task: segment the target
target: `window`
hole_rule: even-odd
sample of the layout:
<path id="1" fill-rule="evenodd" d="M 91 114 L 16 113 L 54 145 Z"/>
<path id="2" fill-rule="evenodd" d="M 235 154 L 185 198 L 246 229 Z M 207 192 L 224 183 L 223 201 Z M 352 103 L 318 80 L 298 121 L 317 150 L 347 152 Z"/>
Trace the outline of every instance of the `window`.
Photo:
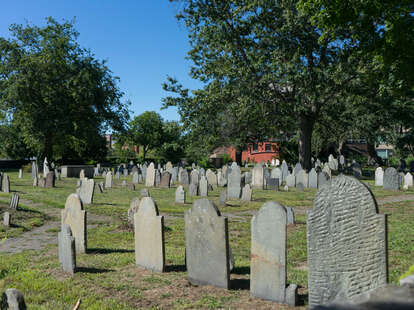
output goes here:
<path id="1" fill-rule="evenodd" d="M 258 144 L 257 143 L 253 143 L 253 151 L 258 151 Z"/>
<path id="2" fill-rule="evenodd" d="M 265 144 L 265 151 L 271 151 L 272 149 L 271 150 L 271 145 L 272 144 L 269 143 Z"/>

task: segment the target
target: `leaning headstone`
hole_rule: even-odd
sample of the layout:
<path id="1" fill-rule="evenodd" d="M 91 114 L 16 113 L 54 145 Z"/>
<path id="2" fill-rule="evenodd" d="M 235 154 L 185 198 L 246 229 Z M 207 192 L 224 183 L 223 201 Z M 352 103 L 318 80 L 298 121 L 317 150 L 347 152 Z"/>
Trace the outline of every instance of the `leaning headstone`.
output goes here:
<path id="1" fill-rule="evenodd" d="M 4 193 L 9 193 L 10 191 L 10 179 L 7 173 L 4 173 L 2 179 L 2 189 Z"/>
<path id="2" fill-rule="evenodd" d="M 9 204 L 10 209 L 17 210 L 19 202 L 19 195 L 17 193 L 13 193 L 13 194 L 10 201 L 10 206 Z"/>
<path id="3" fill-rule="evenodd" d="M 309 181 L 309 188 L 318 188 L 318 177 L 315 168 L 312 168 L 310 172 L 309 173 L 308 177 Z"/>
<path id="4" fill-rule="evenodd" d="M 104 183 L 103 182 L 99 182 L 98 185 L 98 186 L 100 193 L 103 193 L 104 191 Z"/>
<path id="5" fill-rule="evenodd" d="M 159 216 L 158 208 L 152 198 L 148 197 L 143 197 L 140 203 L 138 211 L 134 216 L 135 248 L 135 253 L 136 265 L 153 271 L 162 272 L 164 271 L 165 260 L 164 239 L 164 220 L 163 216 Z"/>
<path id="6" fill-rule="evenodd" d="M 151 163 L 146 170 L 146 174 L 145 185 L 147 187 L 154 187 L 155 185 L 155 170 L 154 163 Z"/>
<path id="7" fill-rule="evenodd" d="M 95 186 L 95 183 L 93 179 L 90 179 L 84 178 L 81 184 L 79 195 L 81 200 L 83 204 L 92 204 L 93 202 L 93 198 Z"/>
<path id="8" fill-rule="evenodd" d="M 307 220 L 307 232 L 308 262 L 309 272 L 308 276 L 309 304 L 311 308 L 317 305 L 346 302 L 361 294 L 385 285 L 387 281 L 387 256 L 386 219 L 384 214 L 378 214 L 376 201 L 369 189 L 357 179 L 348 176 L 340 175 L 319 189 L 314 201 L 314 208 L 308 211 Z"/>
<path id="9" fill-rule="evenodd" d="M 208 182 L 206 177 L 204 176 L 202 176 L 199 183 L 199 192 L 200 196 L 205 197 L 209 196 L 208 195 Z"/>
<path id="10" fill-rule="evenodd" d="M 378 167 L 375 171 L 375 186 L 383 186 L 384 171 L 383 171 L 382 167 Z"/>
<path id="11" fill-rule="evenodd" d="M 229 264 L 229 247 L 227 218 L 222 217 L 217 207 L 211 202 L 205 198 L 194 201 L 193 207 L 185 212 L 185 232 L 186 254 L 186 262 L 189 282 L 196 285 L 211 285 L 224 288 L 229 288 L 230 277 Z"/>
<path id="12" fill-rule="evenodd" d="M 264 169 L 262 165 L 260 164 L 256 164 L 253 169 L 252 174 L 252 187 L 254 188 L 263 189 L 264 187 Z"/>
<path id="13" fill-rule="evenodd" d="M 14 288 L 8 288 L 2 295 L 2 297 L 0 305 L 2 310 L 27 310 L 23 294 L 18 290 Z"/>
<path id="14" fill-rule="evenodd" d="M 171 187 L 170 186 L 171 178 L 171 174 L 167 171 L 166 171 L 162 173 L 160 184 L 160 187 L 167 188 Z"/>
<path id="15" fill-rule="evenodd" d="M 288 174 L 286 177 L 286 185 L 289 187 L 295 187 L 296 183 L 296 178 L 294 174 L 292 173 L 293 174 Z"/>
<path id="16" fill-rule="evenodd" d="M 70 194 L 67 199 L 65 205 L 65 209 L 61 211 L 62 217 L 61 221 L 62 225 L 66 224 L 70 226 L 74 239 L 75 237 L 76 253 L 85 253 L 87 248 L 87 227 L 86 223 L 87 213 L 83 208 L 82 202 L 77 194 Z"/>
<path id="17" fill-rule="evenodd" d="M 247 184 L 243 187 L 241 199 L 243 201 L 251 201 L 252 199 L 252 190 L 249 184 Z"/>
<path id="18" fill-rule="evenodd" d="M 198 186 L 192 183 L 189 186 L 189 195 L 192 196 L 197 196 L 198 194 Z"/>
<path id="19" fill-rule="evenodd" d="M 71 274 L 74 274 L 76 267 L 76 258 L 75 239 L 72 235 L 72 233 L 69 225 L 64 224 L 61 228 L 61 232 L 58 233 L 58 247 L 59 261 L 64 271 Z"/>
<path id="20" fill-rule="evenodd" d="M 175 202 L 178 203 L 184 204 L 185 202 L 185 193 L 184 189 L 182 185 L 179 185 L 176 190 L 175 195 Z"/>
<path id="21" fill-rule="evenodd" d="M 4 212 L 3 217 L 3 225 L 6 227 L 10 227 L 11 219 L 10 213 L 8 212 Z"/>
<path id="22" fill-rule="evenodd" d="M 113 184 L 112 176 L 112 172 L 108 172 L 105 177 L 105 188 L 112 188 L 112 182 Z"/>
<path id="23" fill-rule="evenodd" d="M 129 225 L 133 227 L 134 225 L 134 216 L 136 212 L 137 212 L 139 208 L 140 200 L 138 197 L 134 197 L 136 198 L 133 198 L 130 204 L 130 206 L 127 212 L 127 220 Z"/>
<path id="24" fill-rule="evenodd" d="M 386 190 L 399 190 L 401 186 L 400 177 L 396 169 L 392 167 L 390 167 L 385 170 L 383 180 L 383 189 Z"/>
<path id="25" fill-rule="evenodd" d="M 286 286 L 286 267 L 287 263 L 286 258 L 286 240 L 287 232 L 286 228 L 287 220 L 287 213 L 285 207 L 275 202 L 266 202 L 260 209 L 256 215 L 254 215 L 251 221 L 251 264 L 250 287 L 251 295 L 262 298 L 290 305 L 295 306 L 297 301 L 297 285 L 293 284 Z"/>
<path id="26" fill-rule="evenodd" d="M 220 192 L 219 201 L 219 205 L 222 206 L 226 206 L 227 196 L 227 190 L 223 190 Z"/>
<path id="27" fill-rule="evenodd" d="M 404 177 L 404 187 L 405 185 L 408 189 L 408 187 L 412 187 L 413 185 L 413 175 L 412 177 L 411 173 L 407 172 L 405 176 Z"/>
<path id="28" fill-rule="evenodd" d="M 239 199 L 241 194 L 241 173 L 240 169 L 237 164 L 237 163 L 233 162 L 231 166 L 231 171 L 229 175 L 228 174 L 227 187 L 227 198 L 230 199 Z"/>

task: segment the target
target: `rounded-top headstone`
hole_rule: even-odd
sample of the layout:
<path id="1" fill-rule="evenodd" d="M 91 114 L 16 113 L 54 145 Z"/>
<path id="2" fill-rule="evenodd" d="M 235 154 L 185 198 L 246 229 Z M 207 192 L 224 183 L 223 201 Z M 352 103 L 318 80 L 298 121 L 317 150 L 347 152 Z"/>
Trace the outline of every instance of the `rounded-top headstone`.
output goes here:
<path id="1" fill-rule="evenodd" d="M 0 306 L 1 306 L 1 309 L 20 310 L 27 310 L 26 305 L 25 303 L 23 294 L 18 290 L 14 288 L 9 288 L 2 294 L 2 298 Z"/>
<path id="2" fill-rule="evenodd" d="M 65 209 L 69 209 L 69 208 L 74 210 L 79 211 L 83 210 L 83 205 L 81 200 L 78 194 L 72 193 L 74 194 L 70 194 L 67 199 L 65 205 Z"/>
<path id="3" fill-rule="evenodd" d="M 154 201 L 151 197 L 143 197 L 139 205 L 138 212 L 138 216 L 145 216 L 143 215 L 150 216 L 158 216 L 159 214 L 158 209 Z"/>

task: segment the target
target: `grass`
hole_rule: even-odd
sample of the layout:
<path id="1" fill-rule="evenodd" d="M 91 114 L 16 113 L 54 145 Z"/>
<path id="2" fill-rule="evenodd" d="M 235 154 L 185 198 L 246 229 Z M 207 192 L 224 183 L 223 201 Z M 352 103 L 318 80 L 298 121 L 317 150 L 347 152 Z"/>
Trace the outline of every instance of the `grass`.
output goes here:
<path id="1" fill-rule="evenodd" d="M 289 309 L 289 307 L 250 297 L 248 289 L 250 269 L 250 221 L 254 212 L 270 199 L 294 208 L 296 224 L 288 226 L 287 254 L 287 283 L 298 283 L 302 310 L 307 305 L 306 210 L 312 207 L 315 190 L 277 192 L 254 190 L 252 203 L 245 203 L 235 200 L 220 208 L 221 213 L 229 218 L 229 241 L 235 260 L 235 266 L 231 278 L 234 289 L 227 290 L 206 286 L 193 286 L 188 283 L 185 268 L 184 211 L 191 207 L 195 197 L 188 197 L 188 202 L 183 205 L 174 203 L 175 188 L 167 189 L 149 189 L 151 194 L 165 218 L 166 263 L 167 269 L 163 275 L 135 267 L 133 234 L 124 221 L 130 201 L 140 194 L 141 184 L 134 192 L 121 187 L 122 178 L 102 194 L 95 191 L 94 204 L 87 206 L 89 223 L 94 222 L 94 227 L 88 229 L 88 253 L 77 255 L 78 272 L 72 276 L 63 273 L 58 263 L 57 246 L 52 245 L 40 251 L 27 251 L 17 254 L 0 254 L 0 292 L 9 287 L 14 287 L 22 291 L 30 309 L 72 309 L 78 298 L 82 299 L 82 309 L 188 309 L 201 308 L 205 309 L 222 308 Z M 410 268 L 414 251 L 414 201 L 403 201 L 379 205 L 380 213 L 388 213 L 389 271 L 390 282 L 397 283 L 400 276 Z M 33 188 L 30 175 L 25 174 L 23 179 L 17 179 L 17 173 L 11 172 L 11 191 L 17 191 L 22 199 L 30 200 L 37 204 L 35 208 L 24 204 L 24 216 L 20 224 L 36 222 L 43 224 L 49 211 L 63 208 L 67 196 L 76 190 L 76 179 L 65 179 L 57 182 L 57 189 Z M 414 194 L 413 190 L 406 192 L 384 191 L 373 186 L 373 180 L 363 181 L 369 183 L 375 196 L 381 198 Z M 209 198 L 217 203 L 221 189 L 217 189 L 209 194 Z M 17 227 L 0 231 L 0 236 L 5 233 L 18 235 Z M 12 194 L 1 193 L 0 201 L 7 201 Z M 32 229 L 35 225 L 24 224 L 25 229 Z M 57 228 L 48 231 L 57 233 Z M 90 215 L 102 216 L 94 219 Z"/>

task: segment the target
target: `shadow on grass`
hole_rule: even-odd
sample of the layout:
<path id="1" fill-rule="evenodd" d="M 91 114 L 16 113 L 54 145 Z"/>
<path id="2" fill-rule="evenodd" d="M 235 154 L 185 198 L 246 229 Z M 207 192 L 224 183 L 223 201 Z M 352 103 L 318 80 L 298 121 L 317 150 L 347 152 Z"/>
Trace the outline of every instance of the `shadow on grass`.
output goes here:
<path id="1" fill-rule="evenodd" d="M 307 304 L 308 300 L 308 294 L 298 294 L 298 302 L 297 306 L 303 306 Z M 393 308 L 388 308 L 391 309 Z"/>
<path id="2" fill-rule="evenodd" d="M 90 267 L 76 267 L 76 272 L 90 273 L 94 274 L 110 272 L 114 271 L 115 270 L 109 269 L 102 269 Z"/>
<path id="3" fill-rule="evenodd" d="M 249 290 L 250 288 L 250 280 L 248 279 L 234 279 L 230 280 L 230 289 L 233 290 Z"/>
<path id="4" fill-rule="evenodd" d="M 119 204 L 107 203 L 94 203 L 91 205 L 98 206 L 120 206 Z"/>
<path id="5" fill-rule="evenodd" d="M 232 271 L 231 272 L 232 274 L 236 274 L 241 275 L 250 274 L 250 267 L 245 266 L 243 267 L 234 267 Z"/>
<path id="6" fill-rule="evenodd" d="M 185 272 L 186 270 L 186 266 L 184 265 L 168 265 L 166 266 L 165 267 L 165 272 Z"/>
<path id="7" fill-rule="evenodd" d="M 107 248 L 109 249 L 103 248 L 88 248 L 87 250 L 87 254 L 103 254 L 120 253 L 133 253 L 134 251 L 135 250 L 123 249 L 115 249 Z"/>

